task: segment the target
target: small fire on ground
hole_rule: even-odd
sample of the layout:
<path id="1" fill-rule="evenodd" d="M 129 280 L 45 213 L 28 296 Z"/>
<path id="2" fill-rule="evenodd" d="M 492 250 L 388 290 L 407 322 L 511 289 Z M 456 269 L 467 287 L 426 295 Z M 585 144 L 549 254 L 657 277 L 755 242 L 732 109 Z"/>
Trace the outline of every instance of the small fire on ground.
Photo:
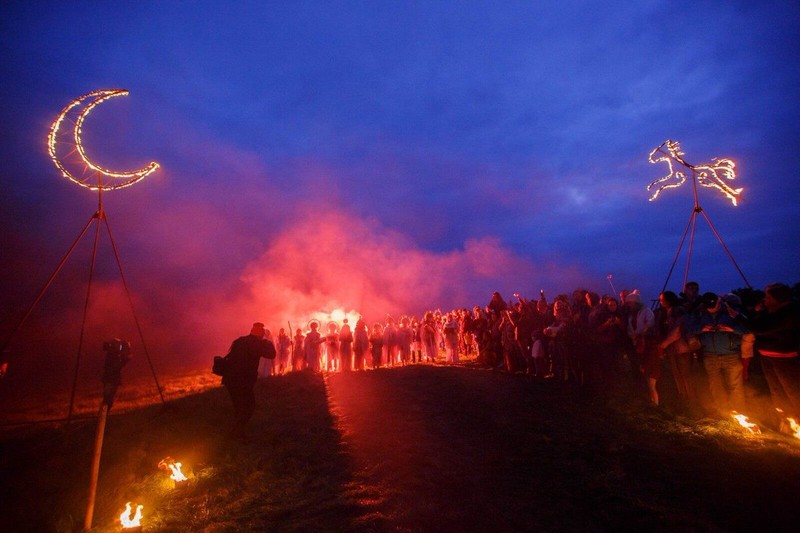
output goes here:
<path id="1" fill-rule="evenodd" d="M 120 521 L 124 529 L 141 527 L 142 511 L 144 505 L 137 505 L 135 513 L 132 512 L 131 502 L 127 502 L 124 510 L 120 517 Z"/>
<path id="2" fill-rule="evenodd" d="M 784 411 L 776 407 L 776 410 L 784 420 L 782 426 L 786 425 L 785 426 L 789 433 L 795 438 L 800 439 L 800 424 L 792 417 L 788 417 L 784 416 Z"/>
<path id="3" fill-rule="evenodd" d="M 759 427 L 755 424 L 749 421 L 748 417 L 746 415 L 740 414 L 734 411 L 730 414 L 736 422 L 751 433 L 754 434 L 760 434 L 761 432 Z"/>
<path id="4" fill-rule="evenodd" d="M 170 479 L 172 479 L 176 484 L 187 480 L 188 478 L 183 474 L 181 470 L 182 464 L 176 461 L 170 457 L 166 457 L 166 458 L 160 461 L 158 465 L 158 469 L 163 469 L 171 472 Z"/>

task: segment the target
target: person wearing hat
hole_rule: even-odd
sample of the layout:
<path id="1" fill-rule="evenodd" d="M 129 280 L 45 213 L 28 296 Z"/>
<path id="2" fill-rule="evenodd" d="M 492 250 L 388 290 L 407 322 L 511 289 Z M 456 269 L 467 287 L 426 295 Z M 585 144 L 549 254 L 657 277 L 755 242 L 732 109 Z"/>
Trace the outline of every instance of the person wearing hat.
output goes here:
<path id="1" fill-rule="evenodd" d="M 226 364 L 222 382 L 228 391 L 233 405 L 234 413 L 234 418 L 230 436 L 234 438 L 244 438 L 247 424 L 254 413 L 256 404 L 255 399 L 254 387 L 258 377 L 258 369 L 261 358 L 273 360 L 276 356 L 276 351 L 272 342 L 264 338 L 266 331 L 263 323 L 258 322 L 253 324 L 249 335 L 239 337 L 233 342 L 229 351 L 225 358 Z"/>
<path id="2" fill-rule="evenodd" d="M 726 415 L 735 410 L 741 412 L 745 406 L 743 367 L 741 356 L 741 337 L 747 330 L 729 315 L 721 298 L 712 292 L 707 292 L 702 295 L 701 311 L 695 322 L 688 329 L 689 335 L 697 335 L 703 348 L 703 365 L 706 371 L 710 390 L 715 406 L 721 414 Z"/>

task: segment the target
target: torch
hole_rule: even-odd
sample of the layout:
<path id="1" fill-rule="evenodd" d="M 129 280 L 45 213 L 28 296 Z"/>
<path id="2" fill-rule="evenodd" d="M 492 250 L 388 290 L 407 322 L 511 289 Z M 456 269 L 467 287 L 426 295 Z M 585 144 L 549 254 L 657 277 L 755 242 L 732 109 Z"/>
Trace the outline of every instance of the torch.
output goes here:
<path id="1" fill-rule="evenodd" d="M 613 284 L 612 280 L 613 276 L 612 274 L 608 274 L 607 277 L 609 283 L 612 289 L 612 293 L 615 297 L 617 296 L 617 292 Z"/>

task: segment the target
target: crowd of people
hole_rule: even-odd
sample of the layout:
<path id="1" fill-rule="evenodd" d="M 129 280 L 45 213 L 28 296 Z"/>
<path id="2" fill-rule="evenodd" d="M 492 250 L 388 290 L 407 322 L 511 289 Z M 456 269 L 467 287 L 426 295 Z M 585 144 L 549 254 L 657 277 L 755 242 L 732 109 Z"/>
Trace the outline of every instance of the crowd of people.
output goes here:
<path id="1" fill-rule="evenodd" d="M 781 283 L 770 284 L 764 291 L 748 291 L 746 301 L 736 294 L 701 293 L 698 283 L 689 281 L 679 295 L 669 290 L 660 294 L 657 302 L 650 306 L 637 291 L 622 291 L 618 297 L 580 290 L 548 300 L 542 291 L 537 299 L 527 299 L 517 294 L 508 302 L 496 291 L 487 305 L 449 311 L 431 310 L 418 317 L 401 316 L 396 322 L 391 316 L 370 326 L 360 318 L 352 328 L 348 320 L 327 323 L 325 330 L 317 320 L 310 322 L 306 332 L 297 328 L 291 338 L 282 327 L 274 337 L 266 329 L 263 336 L 275 346 L 275 356 L 261 370 L 264 375 L 277 375 L 292 371 L 353 371 L 433 362 L 456 363 L 465 357 L 486 368 L 526 373 L 537 379 L 558 379 L 589 387 L 602 387 L 625 380 L 636 383 L 654 406 L 658 406 L 662 368 L 669 368 L 680 404 L 689 411 L 715 411 L 720 414 L 746 411 L 744 386 L 752 359 L 759 358 L 775 407 L 788 418 L 800 421 L 800 313 L 791 288 Z M 699 370 L 705 374 L 713 406 L 702 405 L 695 378 Z"/>

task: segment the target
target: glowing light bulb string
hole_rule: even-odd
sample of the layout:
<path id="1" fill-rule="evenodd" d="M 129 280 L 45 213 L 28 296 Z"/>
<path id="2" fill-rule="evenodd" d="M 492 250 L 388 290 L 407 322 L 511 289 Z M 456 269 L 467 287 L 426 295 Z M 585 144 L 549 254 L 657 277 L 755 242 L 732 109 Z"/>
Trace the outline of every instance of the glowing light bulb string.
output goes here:
<path id="1" fill-rule="evenodd" d="M 690 235 L 684 278 L 684 287 L 688 280 L 698 212 L 702 215 L 734 266 L 748 287 L 752 287 L 716 228 L 699 202 L 698 184 L 704 187 L 719 190 L 734 206 L 738 206 L 738 199 L 743 190 L 742 188 L 733 188 L 725 182 L 735 180 L 735 163 L 729 159 L 712 159 L 711 163 L 703 165 L 693 165 L 684 160 L 679 141 L 668 140 L 651 151 L 648 159 L 651 164 L 664 163 L 668 164 L 669 174 L 653 181 L 646 187 L 651 194 L 650 201 L 656 200 L 661 192 L 666 189 L 680 187 L 687 179 L 686 173 L 680 170 L 675 170 L 674 163 L 691 170 L 694 201 L 694 205 L 674 258 L 667 275 L 662 291 L 666 290 L 687 236 Z"/>
<path id="2" fill-rule="evenodd" d="M 105 224 L 107 233 L 142 346 L 162 404 L 166 405 L 162 388 L 158 380 L 144 337 L 118 251 L 103 204 L 103 192 L 130 187 L 153 173 L 160 167 L 158 163 L 152 162 L 142 169 L 130 171 L 113 171 L 92 162 L 84 149 L 81 133 L 86 117 L 101 103 L 111 98 L 128 95 L 128 91 L 121 89 L 93 91 L 74 100 L 63 109 L 51 126 L 47 141 L 49 155 L 62 176 L 81 187 L 98 192 L 98 207 L 46 282 L 29 308 L 0 348 L 0 354 L 4 356 L 15 337 L 32 313 L 92 224 L 96 221 L 95 233 L 79 343 L 67 416 L 64 420 L 68 430 L 72 421 L 76 388 L 83 348 L 84 334 L 94 273 L 101 224 Z M 64 157 L 77 154 L 79 160 L 64 161 L 61 155 L 65 150 L 58 149 L 64 144 L 73 144 L 62 140 L 67 135 L 73 138 L 74 147 Z M 80 177 L 72 173 L 70 167 L 84 166 Z M 85 105 L 75 121 L 67 114 L 77 112 L 81 105 Z M 70 124 L 74 127 L 62 133 L 61 128 Z M 96 182 L 90 181 L 94 175 L 98 178 Z"/>

